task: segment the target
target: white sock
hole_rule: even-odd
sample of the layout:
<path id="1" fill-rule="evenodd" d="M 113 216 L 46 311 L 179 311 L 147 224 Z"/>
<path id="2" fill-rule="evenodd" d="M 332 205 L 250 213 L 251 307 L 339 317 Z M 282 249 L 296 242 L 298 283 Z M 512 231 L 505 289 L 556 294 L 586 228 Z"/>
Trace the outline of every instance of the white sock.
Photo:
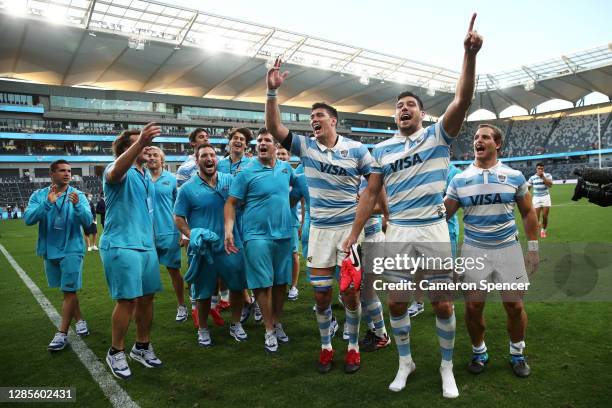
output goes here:
<path id="1" fill-rule="evenodd" d="M 442 387 L 443 397 L 448 398 L 456 398 L 460 395 L 456 384 L 453 372 L 453 365 L 451 361 L 442 360 L 440 371 L 441 376 L 442 380 Z"/>
<path id="2" fill-rule="evenodd" d="M 399 356 L 399 366 L 398 371 L 394 380 L 389 386 L 389 390 L 394 392 L 398 392 L 405 388 L 406 382 L 408 377 L 411 373 L 415 371 L 416 366 L 411 357 L 412 356 Z"/>
<path id="3" fill-rule="evenodd" d="M 510 340 L 509 347 L 509 353 L 512 355 L 523 355 L 525 346 L 525 342 L 523 341 L 519 341 L 521 342 L 514 343 Z"/>

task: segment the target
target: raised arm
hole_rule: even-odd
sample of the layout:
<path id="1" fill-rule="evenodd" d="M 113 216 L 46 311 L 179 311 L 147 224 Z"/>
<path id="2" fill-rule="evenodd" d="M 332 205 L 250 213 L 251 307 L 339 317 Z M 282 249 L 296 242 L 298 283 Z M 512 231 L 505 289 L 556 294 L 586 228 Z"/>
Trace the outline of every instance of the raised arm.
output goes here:
<path id="1" fill-rule="evenodd" d="M 443 127 L 447 134 L 452 137 L 457 136 L 461 128 L 463 121 L 471 103 L 475 87 L 476 56 L 482 45 L 484 39 L 473 29 L 477 13 L 473 13 L 467 34 L 464 40 L 464 51 L 465 49 L 461 74 L 457 85 L 454 99 L 448 107 L 443 117 L 442 122 Z"/>
<path id="2" fill-rule="evenodd" d="M 148 123 L 142 130 L 136 142 L 134 143 L 124 152 L 117 158 L 113 166 L 106 175 L 106 178 L 109 183 L 117 183 L 121 181 L 127 172 L 134 163 L 141 152 L 145 147 L 149 146 L 155 137 L 161 133 L 161 127 L 154 123 Z"/>
<path id="3" fill-rule="evenodd" d="M 279 143 L 283 142 L 289 133 L 289 129 L 281 123 L 281 116 L 277 98 L 277 90 L 282 84 L 289 74 L 288 70 L 282 73 L 281 74 L 280 69 L 282 62 L 280 58 L 276 58 L 273 66 L 267 73 L 267 99 L 265 109 L 265 124 L 266 128 L 274 137 Z"/>

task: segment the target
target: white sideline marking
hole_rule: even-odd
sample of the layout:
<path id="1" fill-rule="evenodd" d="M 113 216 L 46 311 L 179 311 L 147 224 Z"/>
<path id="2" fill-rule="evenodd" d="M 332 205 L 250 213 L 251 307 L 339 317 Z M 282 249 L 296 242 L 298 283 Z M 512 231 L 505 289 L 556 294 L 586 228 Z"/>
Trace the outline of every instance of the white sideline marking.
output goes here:
<path id="1" fill-rule="evenodd" d="M 122 407 L 126 407 L 139 408 L 138 404 L 134 402 L 123 388 L 117 383 L 115 379 L 81 338 L 70 328 L 69 331 L 69 339 L 71 347 L 94 380 L 99 386 L 112 405 L 117 408 Z M 61 323 L 61 317 L 55 308 L 39 288 L 31 279 L 5 248 L 1 243 L 0 250 L 25 284 L 31 292 L 36 300 L 55 326 L 58 327 Z"/>

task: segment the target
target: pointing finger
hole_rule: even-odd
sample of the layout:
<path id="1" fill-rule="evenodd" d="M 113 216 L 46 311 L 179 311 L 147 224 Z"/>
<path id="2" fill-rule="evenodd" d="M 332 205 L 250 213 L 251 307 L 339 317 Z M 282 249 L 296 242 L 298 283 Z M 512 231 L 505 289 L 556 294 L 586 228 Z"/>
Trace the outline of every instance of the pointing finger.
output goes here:
<path id="1" fill-rule="evenodd" d="M 469 26 L 468 31 L 469 32 L 473 31 L 473 29 L 475 21 L 477 14 L 478 13 L 473 13 Z"/>

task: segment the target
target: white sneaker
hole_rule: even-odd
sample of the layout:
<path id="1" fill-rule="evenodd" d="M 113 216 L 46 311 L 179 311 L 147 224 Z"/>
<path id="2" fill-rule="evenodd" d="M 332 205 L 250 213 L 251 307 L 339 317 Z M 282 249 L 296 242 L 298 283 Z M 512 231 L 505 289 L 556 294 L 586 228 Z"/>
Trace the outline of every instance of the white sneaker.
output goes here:
<path id="1" fill-rule="evenodd" d="M 95 245 L 93 245 L 92 248 L 93 251 L 98 251 L 98 247 Z"/>
<path id="2" fill-rule="evenodd" d="M 141 363 L 144 366 L 148 368 L 156 368 L 161 366 L 162 362 L 157 358 L 153 349 L 153 346 L 149 343 L 148 349 L 137 349 L 135 344 L 130 352 L 129 357 L 134 360 Z"/>
<path id="3" fill-rule="evenodd" d="M 183 305 L 179 305 L 177 308 L 177 312 L 175 320 L 178 323 L 186 321 L 188 316 L 186 307 Z"/>
<path id="4" fill-rule="evenodd" d="M 230 334 L 235 340 L 239 342 L 246 341 L 248 337 L 242 326 L 242 324 L 238 323 L 231 323 L 230 326 Z"/>
<path id="5" fill-rule="evenodd" d="M 255 305 L 255 300 L 251 296 L 251 303 L 245 303 L 242 310 L 241 314 L 240 323 L 243 324 L 248 320 L 252 313 Z"/>
<path id="6" fill-rule="evenodd" d="M 126 357 L 123 351 L 117 353 L 113 355 L 110 355 L 110 349 L 109 349 L 106 356 L 106 360 L 107 364 L 111 370 L 111 373 L 116 377 L 122 379 L 127 379 L 131 376 L 131 372 L 127 363 Z"/>
<path id="7" fill-rule="evenodd" d="M 265 334 L 265 340 L 264 347 L 266 351 L 267 352 L 272 353 L 276 353 L 278 350 L 278 343 L 277 338 L 275 334 L 275 331 L 268 333 Z"/>
<path id="8" fill-rule="evenodd" d="M 414 317 L 420 314 L 424 311 L 424 303 L 419 303 L 415 301 L 413 301 L 409 307 L 408 309 L 409 317 Z"/>
<path id="9" fill-rule="evenodd" d="M 212 346 L 212 339 L 211 341 L 210 333 L 208 329 L 198 329 L 198 333 L 197 340 L 199 346 L 208 348 Z"/>
<path id="10" fill-rule="evenodd" d="M 293 286 L 292 286 L 289 291 L 288 294 L 288 300 L 294 301 L 298 299 L 299 291 L 297 287 Z"/>
<path id="11" fill-rule="evenodd" d="M 289 338 L 285 332 L 284 331 L 281 323 L 279 322 L 274 325 L 275 330 L 275 334 L 277 341 L 281 344 L 285 344 L 289 342 Z"/>
<path id="12" fill-rule="evenodd" d="M 77 321 L 75 325 L 75 330 L 77 335 L 82 336 L 87 336 L 90 334 L 88 328 L 87 324 L 85 320 L 81 319 L 82 320 Z"/>
<path id="13" fill-rule="evenodd" d="M 67 335 L 61 332 L 57 332 L 51 342 L 49 343 L 48 348 L 49 351 L 58 351 L 62 350 L 67 346 L 69 342 L 68 341 Z"/>
<path id="14" fill-rule="evenodd" d="M 92 251 L 92 247 L 90 246 L 87 247 L 87 252 L 91 252 Z"/>

